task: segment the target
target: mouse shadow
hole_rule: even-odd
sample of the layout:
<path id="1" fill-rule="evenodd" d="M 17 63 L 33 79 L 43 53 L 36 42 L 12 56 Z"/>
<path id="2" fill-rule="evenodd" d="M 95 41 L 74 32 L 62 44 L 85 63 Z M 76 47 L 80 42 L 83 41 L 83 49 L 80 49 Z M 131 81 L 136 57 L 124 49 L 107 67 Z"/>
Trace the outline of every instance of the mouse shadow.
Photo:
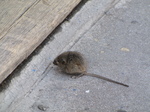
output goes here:
<path id="1" fill-rule="evenodd" d="M 61 77 L 68 77 L 70 75 L 68 74 L 67 74 L 58 67 L 54 67 L 53 69 L 54 71 L 54 75 Z"/>
<path id="2" fill-rule="evenodd" d="M 64 80 L 74 79 L 71 74 L 68 74 L 66 73 L 58 67 L 54 67 L 53 69 L 54 71 L 54 75 L 58 76 L 57 77 L 58 79 L 58 77 Z"/>

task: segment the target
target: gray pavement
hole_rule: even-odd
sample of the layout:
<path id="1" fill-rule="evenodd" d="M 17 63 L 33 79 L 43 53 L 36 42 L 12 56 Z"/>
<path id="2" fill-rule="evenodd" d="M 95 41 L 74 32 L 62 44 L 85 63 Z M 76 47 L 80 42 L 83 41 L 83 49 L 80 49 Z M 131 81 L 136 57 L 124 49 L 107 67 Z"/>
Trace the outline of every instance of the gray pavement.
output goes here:
<path id="1" fill-rule="evenodd" d="M 0 112 L 40 112 L 44 111 L 49 112 L 150 112 L 150 36 L 150 0 L 90 0 L 68 21 L 65 22 L 60 26 L 61 30 L 52 36 L 53 40 L 49 40 L 39 53 L 35 56 L 18 72 L 12 73 L 18 76 L 12 79 L 8 88 L 0 93 Z M 84 55 L 89 65 L 88 68 L 88 72 L 98 74 L 127 84 L 131 87 L 128 88 L 88 76 L 84 76 L 77 79 L 73 79 L 59 71 L 57 67 L 53 66 L 52 62 L 55 57 L 62 52 L 67 50 L 79 51 Z"/>

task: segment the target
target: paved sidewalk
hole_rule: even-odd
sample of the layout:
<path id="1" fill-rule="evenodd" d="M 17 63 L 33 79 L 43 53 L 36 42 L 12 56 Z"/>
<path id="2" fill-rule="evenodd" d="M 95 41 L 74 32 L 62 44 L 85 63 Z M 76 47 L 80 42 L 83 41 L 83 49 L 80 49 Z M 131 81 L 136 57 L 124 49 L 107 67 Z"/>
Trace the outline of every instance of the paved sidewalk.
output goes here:
<path id="1" fill-rule="evenodd" d="M 44 111 L 49 112 L 150 112 L 150 49 L 150 44 L 150 0 L 144 0 L 89 0 L 70 20 L 63 23 L 59 28 L 60 30 L 55 34 L 50 36 L 51 38 L 38 54 L 32 57 L 26 65 L 19 72 L 15 72 L 16 77 L 12 79 L 11 83 L 7 89 L 0 93 L 0 112 L 40 112 Z M 105 81 L 91 77 L 85 76 L 77 79 L 73 79 L 66 75 L 60 73 L 59 69 L 52 64 L 53 59 L 62 51 L 66 51 L 69 50 L 75 50 L 83 53 L 89 65 L 88 72 L 98 74 L 127 84 L 131 87 L 128 88 Z"/>

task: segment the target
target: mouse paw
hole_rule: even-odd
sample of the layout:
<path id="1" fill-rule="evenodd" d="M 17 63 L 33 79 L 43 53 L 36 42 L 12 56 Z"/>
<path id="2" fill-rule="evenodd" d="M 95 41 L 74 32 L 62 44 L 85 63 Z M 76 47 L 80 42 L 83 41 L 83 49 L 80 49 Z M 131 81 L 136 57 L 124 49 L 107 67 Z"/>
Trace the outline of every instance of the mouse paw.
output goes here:
<path id="1" fill-rule="evenodd" d="M 77 76 L 71 76 L 72 79 L 77 79 L 79 77 Z"/>

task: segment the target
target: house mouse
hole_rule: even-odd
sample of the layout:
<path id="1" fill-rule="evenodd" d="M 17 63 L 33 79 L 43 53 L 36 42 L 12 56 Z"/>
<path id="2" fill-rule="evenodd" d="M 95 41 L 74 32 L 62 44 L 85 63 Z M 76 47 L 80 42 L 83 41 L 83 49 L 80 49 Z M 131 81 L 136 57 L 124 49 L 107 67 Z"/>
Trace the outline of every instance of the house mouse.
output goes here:
<path id="1" fill-rule="evenodd" d="M 85 63 L 84 58 L 81 53 L 80 53 L 76 51 L 69 51 L 65 52 L 61 54 L 54 59 L 53 64 L 58 66 L 58 67 L 62 69 L 62 71 L 66 73 L 76 77 L 76 78 L 80 77 L 84 75 L 90 76 L 98 78 L 114 83 L 125 86 L 125 87 L 129 87 L 128 85 L 118 82 L 102 76 L 95 74 L 91 73 L 87 73 L 87 68 Z"/>

